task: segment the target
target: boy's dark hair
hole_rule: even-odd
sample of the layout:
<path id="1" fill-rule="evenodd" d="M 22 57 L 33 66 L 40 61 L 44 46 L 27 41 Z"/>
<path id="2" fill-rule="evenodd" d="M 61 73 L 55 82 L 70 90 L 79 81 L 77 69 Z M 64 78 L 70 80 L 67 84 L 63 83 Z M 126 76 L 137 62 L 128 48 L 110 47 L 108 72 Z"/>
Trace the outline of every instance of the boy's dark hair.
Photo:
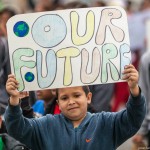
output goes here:
<path id="1" fill-rule="evenodd" d="M 90 91 L 89 86 L 82 86 L 82 88 L 86 95 L 87 97 L 87 95 Z M 56 89 L 56 97 L 58 100 L 58 90 L 60 89 Z"/>
<path id="2" fill-rule="evenodd" d="M 90 91 L 89 86 L 82 86 L 84 93 L 85 91 L 86 97 L 87 95 Z"/>

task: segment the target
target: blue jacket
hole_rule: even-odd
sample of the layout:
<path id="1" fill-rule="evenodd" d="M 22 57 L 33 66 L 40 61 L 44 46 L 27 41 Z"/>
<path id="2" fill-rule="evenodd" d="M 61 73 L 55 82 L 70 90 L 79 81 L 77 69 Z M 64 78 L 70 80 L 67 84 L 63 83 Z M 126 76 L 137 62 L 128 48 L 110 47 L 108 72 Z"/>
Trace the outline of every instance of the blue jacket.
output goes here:
<path id="1" fill-rule="evenodd" d="M 74 128 L 70 120 L 66 119 L 63 114 L 57 115 L 51 115 L 49 114 L 43 117 L 36 119 L 28 119 L 23 117 L 22 112 L 19 106 L 8 106 L 5 113 L 5 118 L 7 129 L 10 135 L 17 139 L 25 144 L 33 150 L 114 150 L 126 140 L 132 136 L 137 132 L 140 127 L 146 113 L 145 100 L 144 96 L 141 93 L 138 97 L 134 97 L 130 96 L 127 104 L 126 109 L 116 113 L 104 112 L 94 114 L 88 113 L 78 128 Z"/>

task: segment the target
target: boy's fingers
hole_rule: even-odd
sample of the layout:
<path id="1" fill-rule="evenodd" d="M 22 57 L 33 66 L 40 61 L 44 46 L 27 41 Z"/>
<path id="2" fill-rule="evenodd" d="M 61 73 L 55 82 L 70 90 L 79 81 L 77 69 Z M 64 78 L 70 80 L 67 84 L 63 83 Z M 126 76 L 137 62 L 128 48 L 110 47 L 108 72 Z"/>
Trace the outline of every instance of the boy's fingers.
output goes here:
<path id="1" fill-rule="evenodd" d="M 15 87 L 11 85 L 12 86 L 10 86 L 12 90 L 16 90 L 16 87 Z"/>
<path id="2" fill-rule="evenodd" d="M 8 87 L 7 85 L 7 90 L 17 90 L 17 87 L 13 86 L 14 85 L 9 85 Z"/>
<path id="3" fill-rule="evenodd" d="M 130 73 L 130 72 L 137 73 L 137 71 L 133 68 L 127 68 L 129 69 L 125 69 L 123 72 L 123 74 Z"/>
<path id="4" fill-rule="evenodd" d="M 13 82 L 18 85 L 19 84 L 17 80 L 13 78 L 9 78 L 7 81 L 7 83 L 11 83 L 10 82 L 12 83 Z"/>
<path id="5" fill-rule="evenodd" d="M 9 81 L 11 82 L 7 82 L 6 86 L 15 86 L 13 87 L 18 88 L 19 85 L 17 81 L 17 83 L 15 82 Z"/>
<path id="6" fill-rule="evenodd" d="M 134 68 L 135 70 L 135 68 L 132 64 L 128 64 L 130 65 L 127 65 L 124 67 L 125 69 L 130 68 Z"/>
<path id="7" fill-rule="evenodd" d="M 8 81 L 7 86 L 13 85 L 11 86 L 15 86 L 17 85 L 13 82 L 9 82 Z"/>
<path id="8" fill-rule="evenodd" d="M 8 74 L 8 79 L 10 78 L 14 78 L 16 77 L 12 74 L 10 74 L 9 76 Z"/>
<path id="9" fill-rule="evenodd" d="M 129 74 L 124 74 L 122 78 L 124 80 L 130 79 L 134 77 L 135 81 L 136 80 L 138 79 L 138 75 L 135 73 L 127 73 Z"/>

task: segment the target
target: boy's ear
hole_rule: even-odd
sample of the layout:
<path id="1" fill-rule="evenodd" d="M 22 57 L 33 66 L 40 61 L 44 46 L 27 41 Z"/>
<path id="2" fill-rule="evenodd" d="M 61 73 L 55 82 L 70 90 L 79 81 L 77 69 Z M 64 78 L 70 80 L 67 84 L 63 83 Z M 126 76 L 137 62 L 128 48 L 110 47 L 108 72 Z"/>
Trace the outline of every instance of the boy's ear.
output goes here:
<path id="1" fill-rule="evenodd" d="M 90 91 L 87 95 L 87 103 L 90 104 L 91 102 L 92 97 L 92 93 Z"/>

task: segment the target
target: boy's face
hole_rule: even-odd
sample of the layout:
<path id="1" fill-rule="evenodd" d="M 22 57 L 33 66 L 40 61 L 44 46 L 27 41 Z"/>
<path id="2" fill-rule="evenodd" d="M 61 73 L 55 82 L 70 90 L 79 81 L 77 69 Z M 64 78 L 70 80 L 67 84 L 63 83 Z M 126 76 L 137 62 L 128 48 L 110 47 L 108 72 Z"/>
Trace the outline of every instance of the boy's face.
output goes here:
<path id="1" fill-rule="evenodd" d="M 93 94 L 89 92 L 87 96 L 86 96 L 85 92 L 84 92 L 82 87 L 71 87 L 67 88 L 64 88 L 58 89 L 58 101 L 59 107 L 62 113 L 68 118 L 73 121 L 75 121 L 80 120 L 84 118 L 87 112 L 87 105 L 90 104 L 92 95 Z"/>

